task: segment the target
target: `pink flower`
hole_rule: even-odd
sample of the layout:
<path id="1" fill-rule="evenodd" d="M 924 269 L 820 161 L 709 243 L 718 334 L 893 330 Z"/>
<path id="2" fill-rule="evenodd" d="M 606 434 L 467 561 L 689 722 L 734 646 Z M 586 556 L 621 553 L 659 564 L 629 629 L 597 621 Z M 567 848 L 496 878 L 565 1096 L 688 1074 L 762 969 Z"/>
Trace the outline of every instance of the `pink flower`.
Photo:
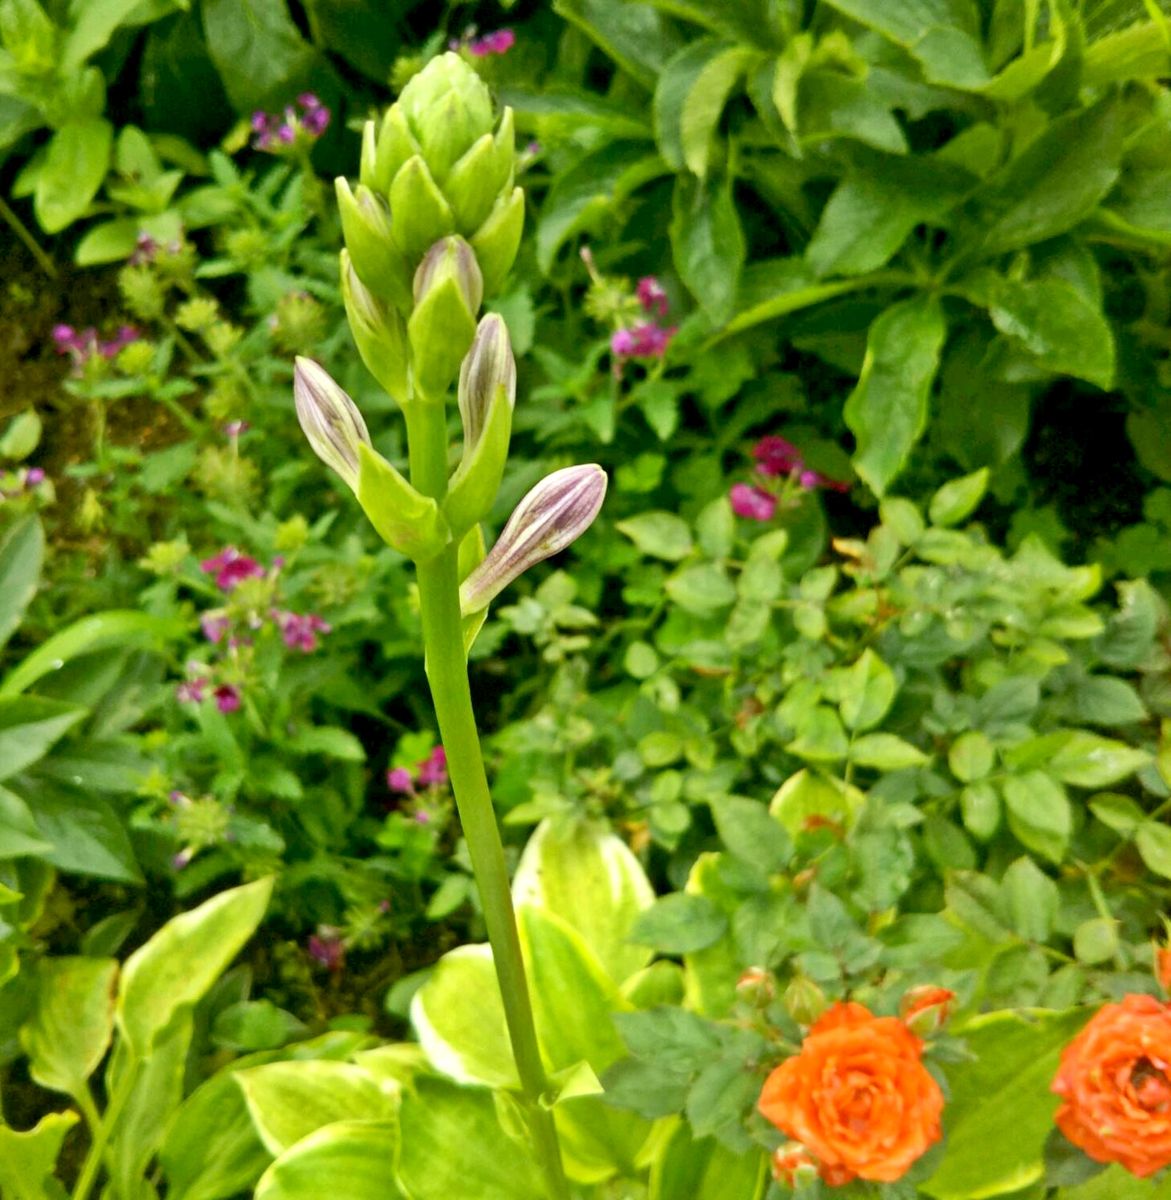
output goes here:
<path id="1" fill-rule="evenodd" d="M 406 767 L 398 767 L 389 769 L 386 774 L 386 783 L 389 790 L 402 794 L 411 794 L 414 790 L 412 774 Z"/>
<path id="2" fill-rule="evenodd" d="M 515 34 L 511 29 L 505 28 L 484 35 L 469 42 L 467 48 L 472 55 L 479 57 L 504 54 L 513 47 L 516 40 Z"/>
<path id="3" fill-rule="evenodd" d="M 435 747 L 428 758 L 418 765 L 417 778 L 418 783 L 423 786 L 444 786 L 448 781 L 448 775 L 446 767 L 446 756 L 442 745 Z"/>
<path id="4" fill-rule="evenodd" d="M 279 612 L 274 615 L 281 629 L 283 641 L 287 647 L 300 649 L 303 653 L 312 653 L 317 647 L 318 642 L 317 635 L 331 633 L 331 625 L 315 614 L 298 614 L 290 612 Z"/>
<path id="5" fill-rule="evenodd" d="M 758 521 L 769 521 L 774 515 L 778 502 L 776 497 L 758 487 L 738 482 L 730 490 L 729 497 L 733 511 L 739 516 Z"/>
<path id="6" fill-rule="evenodd" d="M 216 687 L 213 693 L 218 710 L 222 713 L 227 714 L 238 711 L 241 706 L 241 693 L 239 688 L 230 684 L 223 684 Z"/>
<path id="7" fill-rule="evenodd" d="M 631 328 L 617 330 L 611 337 L 611 351 L 618 359 L 631 358 L 662 358 L 672 338 L 677 330 L 675 326 L 664 328 L 653 322 L 643 322 Z"/>
<path id="8" fill-rule="evenodd" d="M 30 489 L 37 487 L 45 481 L 45 471 L 38 467 L 28 468 L 24 482 L 25 487 Z"/>
<path id="9" fill-rule="evenodd" d="M 140 339 L 140 333 L 134 328 L 124 324 L 119 329 L 116 335 L 111 339 L 98 344 L 98 349 L 102 356 L 108 359 L 115 358 L 123 347 Z"/>
<path id="10" fill-rule="evenodd" d="M 221 640 L 229 627 L 230 621 L 226 614 L 219 612 L 208 612 L 203 614 L 200 619 L 201 630 L 206 640 L 217 645 Z"/>
<path id="11" fill-rule="evenodd" d="M 187 847 L 177 853 L 172 857 L 171 862 L 173 869 L 178 870 L 183 870 L 192 860 L 196 852 L 193 847 Z"/>
<path id="12" fill-rule="evenodd" d="M 782 437 L 769 435 L 760 439 L 752 449 L 752 456 L 757 461 L 759 471 L 766 476 L 787 475 L 792 471 L 803 469 L 803 460 L 799 450 L 790 442 Z"/>
<path id="13" fill-rule="evenodd" d="M 250 426 L 248 422 L 241 420 L 236 420 L 226 424 L 223 429 L 225 436 L 234 441 L 249 430 Z"/>
<path id="14" fill-rule="evenodd" d="M 201 703 L 205 697 L 205 690 L 211 681 L 205 677 L 198 677 L 186 681 L 178 685 L 176 692 L 176 697 L 180 703 Z"/>
<path id="15" fill-rule="evenodd" d="M 667 293 L 658 279 L 653 276 L 646 276 L 639 280 L 637 286 L 637 297 L 642 308 L 653 316 L 666 317 L 668 310 L 668 300 Z"/>
<path id="16" fill-rule="evenodd" d="M 255 559 L 243 554 L 234 545 L 225 548 L 217 555 L 201 562 L 200 567 L 204 573 L 215 574 L 217 587 L 222 591 L 230 591 L 245 579 L 263 576 L 264 570 Z"/>

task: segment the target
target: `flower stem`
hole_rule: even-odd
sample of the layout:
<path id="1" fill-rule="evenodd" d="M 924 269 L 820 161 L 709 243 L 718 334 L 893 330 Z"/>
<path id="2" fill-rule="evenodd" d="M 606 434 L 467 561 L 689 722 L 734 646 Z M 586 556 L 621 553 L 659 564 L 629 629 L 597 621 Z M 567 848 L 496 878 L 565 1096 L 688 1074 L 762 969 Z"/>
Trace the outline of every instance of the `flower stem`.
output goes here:
<path id="1" fill-rule="evenodd" d="M 452 787 L 481 900 L 522 1093 L 522 1103 L 549 1200 L 568 1200 L 569 1192 L 551 1112 L 539 1102 L 549 1087 L 540 1057 L 505 860 L 488 786 L 468 682 L 459 596 L 458 546 L 450 545 L 436 558 L 417 566 L 426 667 Z M 444 405 L 421 399 L 407 408 L 411 482 L 421 492 L 441 499 L 447 484 L 447 447 Z"/>

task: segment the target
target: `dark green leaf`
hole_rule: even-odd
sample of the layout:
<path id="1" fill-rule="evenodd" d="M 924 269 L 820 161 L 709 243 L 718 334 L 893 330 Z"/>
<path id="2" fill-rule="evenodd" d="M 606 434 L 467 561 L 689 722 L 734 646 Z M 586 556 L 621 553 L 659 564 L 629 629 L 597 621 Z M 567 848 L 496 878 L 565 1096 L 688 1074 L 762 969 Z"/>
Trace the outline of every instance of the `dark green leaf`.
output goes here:
<path id="1" fill-rule="evenodd" d="M 675 263 L 681 277 L 710 319 L 717 324 L 728 320 L 734 308 L 740 273 L 745 258 L 745 244 L 732 194 L 730 178 L 697 180 L 689 176 L 680 176 L 676 181 L 670 231 Z"/>
<path id="2" fill-rule="evenodd" d="M 649 90 L 653 88 L 657 77 L 680 48 L 681 38 L 672 25 L 660 13 L 645 5 L 627 3 L 622 0 L 554 0 L 554 10 L 562 17 L 579 28 L 602 48 L 623 70 Z"/>
<path id="3" fill-rule="evenodd" d="M 727 918 L 713 902 L 702 896 L 686 893 L 674 893 L 658 899 L 652 907 L 640 913 L 631 930 L 630 940 L 668 954 L 690 953 L 712 945 L 723 937 L 727 929 Z"/>
<path id="4" fill-rule="evenodd" d="M 316 55 L 314 49 L 302 39 L 290 16 L 285 0 L 205 0 L 202 7 L 207 46 L 232 103 L 238 112 L 244 113 L 288 100 L 284 92 L 309 69 Z"/>

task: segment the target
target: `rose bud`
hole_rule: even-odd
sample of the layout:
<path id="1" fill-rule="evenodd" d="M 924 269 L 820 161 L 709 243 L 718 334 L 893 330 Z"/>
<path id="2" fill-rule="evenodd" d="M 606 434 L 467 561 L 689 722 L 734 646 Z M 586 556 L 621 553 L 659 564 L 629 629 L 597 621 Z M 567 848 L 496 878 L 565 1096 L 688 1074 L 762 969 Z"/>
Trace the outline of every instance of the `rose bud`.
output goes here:
<path id="1" fill-rule="evenodd" d="M 825 1011 L 827 1003 L 824 993 L 811 979 L 803 975 L 796 975 L 785 989 L 783 1000 L 784 1007 L 794 1021 L 803 1026 L 812 1026 Z"/>
<path id="2" fill-rule="evenodd" d="M 909 1029 L 919 1036 L 926 1037 L 940 1031 L 949 1019 L 955 996 L 954 991 L 938 986 L 925 985 L 911 988 L 904 994 L 900 1006 L 900 1017 Z"/>
<path id="3" fill-rule="evenodd" d="M 590 464 L 560 469 L 539 482 L 518 504 L 495 545 L 485 558 L 471 573 L 461 586 L 461 606 L 465 615 L 481 611 L 510 583 L 531 567 L 567 547 L 590 526 L 600 510 L 606 491 L 607 477 L 601 466 Z"/>
<path id="4" fill-rule="evenodd" d="M 772 972 L 762 967 L 755 966 L 747 968 L 740 976 L 735 986 L 737 997 L 755 1007 L 764 1008 L 776 997 L 776 979 Z"/>
<path id="5" fill-rule="evenodd" d="M 798 1142 L 789 1142 L 779 1147 L 774 1151 L 770 1161 L 771 1169 L 774 1180 L 794 1190 L 808 1185 L 818 1178 L 818 1164 L 806 1148 Z"/>
<path id="6" fill-rule="evenodd" d="M 295 361 L 294 384 L 295 406 L 299 422 L 314 452 L 344 480 L 354 493 L 358 491 L 359 461 L 358 446 L 363 443 L 370 447 L 371 440 L 362 415 L 349 397 L 319 364 L 310 359 L 299 357 Z"/>

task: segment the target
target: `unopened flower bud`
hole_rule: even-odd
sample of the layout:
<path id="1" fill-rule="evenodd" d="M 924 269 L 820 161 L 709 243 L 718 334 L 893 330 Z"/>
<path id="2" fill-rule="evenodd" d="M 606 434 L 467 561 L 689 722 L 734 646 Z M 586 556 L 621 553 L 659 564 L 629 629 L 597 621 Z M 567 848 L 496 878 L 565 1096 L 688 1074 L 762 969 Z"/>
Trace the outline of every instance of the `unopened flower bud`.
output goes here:
<path id="1" fill-rule="evenodd" d="M 356 193 L 352 191 L 346 179 L 340 176 L 335 183 L 344 239 L 358 277 L 378 298 L 405 311 L 411 307 L 410 273 L 406 260 L 393 239 L 389 209 L 367 186 L 359 184 Z"/>
<path id="2" fill-rule="evenodd" d="M 771 1170 L 775 1181 L 795 1190 L 809 1184 L 818 1178 L 818 1162 L 802 1144 L 791 1142 L 778 1147 L 773 1153 L 771 1160 Z"/>
<path id="3" fill-rule="evenodd" d="M 1154 957 L 1153 962 L 1155 978 L 1165 993 L 1171 993 L 1171 946 L 1163 945 L 1154 947 Z"/>
<path id="4" fill-rule="evenodd" d="M 359 443 L 372 444 L 363 417 L 350 398 L 320 365 L 310 359 L 299 357 L 295 361 L 294 384 L 295 407 L 300 424 L 315 453 L 342 478 L 353 491 L 357 492 L 359 475 Z"/>
<path id="5" fill-rule="evenodd" d="M 471 347 L 462 364 L 459 378 L 458 401 L 464 430 L 465 454 L 477 444 L 483 431 L 490 408 L 501 388 L 510 408 L 515 406 L 516 366 L 505 321 L 495 313 L 485 316 L 480 322 Z"/>
<path id="6" fill-rule="evenodd" d="M 784 1008 L 796 1023 L 803 1026 L 812 1026 L 824 1012 L 827 1006 L 826 997 L 818 985 L 804 975 L 796 975 L 786 987 L 783 997 Z"/>
<path id="7" fill-rule="evenodd" d="M 571 467 L 554 472 L 538 483 L 518 504 L 495 545 L 479 566 L 470 574 L 461 587 L 461 608 L 466 615 L 483 609 L 510 583 L 531 567 L 567 547 L 590 526 L 600 509 L 606 492 L 607 477 L 601 466 L 591 464 Z"/>
<path id="8" fill-rule="evenodd" d="M 362 282 L 354 269 L 348 250 L 341 250 L 341 280 L 343 299 L 350 327 L 361 358 L 369 371 L 400 406 L 409 400 L 408 370 L 409 356 L 405 324 L 397 309 L 382 303 Z"/>
<path id="9" fill-rule="evenodd" d="M 456 283 L 467 307 L 473 315 L 478 312 L 483 298 L 483 282 L 476 256 L 467 242 L 459 236 L 449 236 L 436 241 L 425 254 L 415 273 L 413 283 L 413 297 L 415 305 L 421 304 L 429 293 L 449 279 Z"/>
<path id="10" fill-rule="evenodd" d="M 743 971 L 736 983 L 735 990 L 738 998 L 755 1007 L 764 1008 L 776 997 L 776 979 L 772 972 L 763 967 L 753 966 Z"/>
<path id="11" fill-rule="evenodd" d="M 939 986 L 925 985 L 909 989 L 904 995 L 900 1004 L 900 1016 L 905 1025 L 918 1036 L 926 1037 L 940 1031 L 948 1020 L 955 998 L 955 992 Z"/>
<path id="12" fill-rule="evenodd" d="M 493 109 L 489 89 L 472 68 L 457 54 L 448 52 L 431 60 L 404 88 L 395 108 L 399 109 L 412 136 L 419 146 L 433 176 L 441 183 L 454 163 L 485 133 L 493 127 Z"/>

